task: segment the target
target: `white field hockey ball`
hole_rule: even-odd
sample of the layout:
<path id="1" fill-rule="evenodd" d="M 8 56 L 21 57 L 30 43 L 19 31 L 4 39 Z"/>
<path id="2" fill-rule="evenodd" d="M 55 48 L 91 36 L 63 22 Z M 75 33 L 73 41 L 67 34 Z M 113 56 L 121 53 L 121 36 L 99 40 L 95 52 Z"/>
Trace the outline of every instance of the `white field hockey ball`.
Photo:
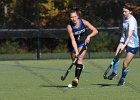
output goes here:
<path id="1" fill-rule="evenodd" d="M 71 88 L 72 88 L 72 84 L 68 84 L 68 87 Z"/>

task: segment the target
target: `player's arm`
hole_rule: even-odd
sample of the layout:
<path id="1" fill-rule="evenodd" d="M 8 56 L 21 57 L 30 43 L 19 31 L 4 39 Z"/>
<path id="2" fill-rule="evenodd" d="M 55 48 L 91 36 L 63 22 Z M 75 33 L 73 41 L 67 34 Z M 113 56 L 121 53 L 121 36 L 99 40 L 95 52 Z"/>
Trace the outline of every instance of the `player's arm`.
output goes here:
<path id="1" fill-rule="evenodd" d="M 121 53 L 124 49 L 125 51 L 125 48 L 128 43 L 132 37 L 133 30 L 129 29 L 127 38 L 125 42 L 123 43 L 125 44 L 121 43 L 119 44 L 117 48 L 115 56 L 119 51 L 121 48 Z M 124 42 L 122 41 L 124 41 L 124 37 L 122 36 L 120 41 Z"/>
<path id="2" fill-rule="evenodd" d="M 74 32 L 73 34 L 72 29 L 70 25 L 68 25 L 67 28 L 68 33 L 72 43 L 72 45 L 74 49 L 76 56 L 78 55 L 78 49 L 74 36 Z"/>
<path id="3" fill-rule="evenodd" d="M 90 38 L 96 35 L 97 35 L 98 31 L 94 26 L 87 21 L 83 19 L 83 21 L 86 27 L 92 31 L 87 37 L 85 42 L 89 43 L 90 42 Z"/>

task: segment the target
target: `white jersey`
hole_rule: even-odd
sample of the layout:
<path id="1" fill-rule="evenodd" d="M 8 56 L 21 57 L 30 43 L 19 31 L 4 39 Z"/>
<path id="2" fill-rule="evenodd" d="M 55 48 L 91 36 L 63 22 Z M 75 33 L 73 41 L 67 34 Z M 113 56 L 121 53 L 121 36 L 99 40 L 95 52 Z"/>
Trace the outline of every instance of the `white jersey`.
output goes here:
<path id="1" fill-rule="evenodd" d="M 137 32 L 138 34 L 137 29 L 137 23 L 136 19 L 132 16 L 128 19 L 125 19 L 124 17 L 123 22 L 123 31 L 122 36 L 120 40 L 120 42 L 126 43 L 125 42 L 128 36 L 128 32 L 129 30 L 133 30 L 132 36 L 130 40 L 127 45 L 128 46 L 134 48 L 139 47 L 139 40 L 138 36 Z"/>

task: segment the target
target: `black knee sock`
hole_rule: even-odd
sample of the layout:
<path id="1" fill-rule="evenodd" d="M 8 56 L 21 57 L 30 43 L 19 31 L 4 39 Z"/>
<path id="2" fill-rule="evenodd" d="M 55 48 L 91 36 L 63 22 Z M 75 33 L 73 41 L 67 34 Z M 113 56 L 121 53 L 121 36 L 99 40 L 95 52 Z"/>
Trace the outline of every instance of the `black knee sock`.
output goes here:
<path id="1" fill-rule="evenodd" d="M 83 65 L 81 64 L 77 64 L 75 70 L 75 76 L 78 80 L 79 79 L 83 68 Z"/>

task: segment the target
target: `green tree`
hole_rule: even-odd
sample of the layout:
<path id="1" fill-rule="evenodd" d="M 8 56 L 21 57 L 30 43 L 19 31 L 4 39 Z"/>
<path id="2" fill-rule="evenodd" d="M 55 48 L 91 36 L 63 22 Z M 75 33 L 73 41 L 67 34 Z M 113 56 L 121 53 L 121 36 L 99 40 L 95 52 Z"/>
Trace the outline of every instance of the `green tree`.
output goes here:
<path id="1" fill-rule="evenodd" d="M 13 9 L 13 5 L 11 4 L 15 1 L 11 0 L 4 0 L 0 1 L 0 17 L 1 15 L 0 20 L 0 27 L 2 28 L 6 28 L 7 20 L 11 19 L 10 18 L 10 14 L 12 13 Z"/>

